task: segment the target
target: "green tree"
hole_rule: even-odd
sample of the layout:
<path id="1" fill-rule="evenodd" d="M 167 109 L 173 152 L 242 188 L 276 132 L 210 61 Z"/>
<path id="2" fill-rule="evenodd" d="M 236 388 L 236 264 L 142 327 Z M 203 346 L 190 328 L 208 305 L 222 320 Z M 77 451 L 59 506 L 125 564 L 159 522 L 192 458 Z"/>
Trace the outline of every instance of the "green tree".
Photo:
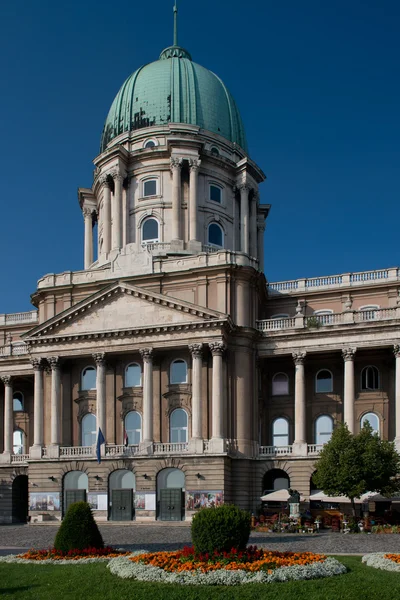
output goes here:
<path id="1" fill-rule="evenodd" d="M 93 548 L 100 549 L 104 547 L 103 540 L 88 503 L 81 501 L 76 503 L 71 504 L 68 509 L 55 538 L 54 549 L 66 552 L 75 549 L 82 549 Z"/>
<path id="2" fill-rule="evenodd" d="M 314 475 L 314 483 L 328 495 L 343 495 L 348 497 L 351 501 L 353 515 L 356 515 L 355 499 L 368 492 L 376 492 L 388 497 L 400 492 L 400 457 L 395 448 L 394 443 L 381 439 L 378 434 L 374 433 L 369 423 L 366 422 L 360 433 L 356 435 L 351 434 L 345 424 L 340 426 L 334 430 L 331 440 L 323 447 L 317 465 L 317 471 Z"/>

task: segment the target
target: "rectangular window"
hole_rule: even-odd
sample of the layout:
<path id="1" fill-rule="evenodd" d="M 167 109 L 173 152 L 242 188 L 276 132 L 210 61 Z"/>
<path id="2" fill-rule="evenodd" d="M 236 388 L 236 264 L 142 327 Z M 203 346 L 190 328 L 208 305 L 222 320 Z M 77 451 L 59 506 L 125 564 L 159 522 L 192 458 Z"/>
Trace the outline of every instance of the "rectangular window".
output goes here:
<path id="1" fill-rule="evenodd" d="M 221 203 L 222 195 L 222 191 L 220 187 L 214 185 L 210 185 L 210 200 L 220 203 Z"/>
<path id="2" fill-rule="evenodd" d="M 152 179 L 144 182 L 144 194 L 143 192 L 144 197 L 151 196 L 155 196 L 157 193 L 157 181 L 156 179 Z"/>

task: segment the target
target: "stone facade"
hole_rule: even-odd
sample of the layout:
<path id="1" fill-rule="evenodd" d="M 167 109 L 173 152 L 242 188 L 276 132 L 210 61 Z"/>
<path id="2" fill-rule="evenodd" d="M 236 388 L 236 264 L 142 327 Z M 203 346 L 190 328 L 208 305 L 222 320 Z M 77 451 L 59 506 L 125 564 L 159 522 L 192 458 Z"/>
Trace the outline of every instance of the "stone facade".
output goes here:
<path id="1" fill-rule="evenodd" d="M 24 520 L 28 511 L 32 521 L 61 518 L 69 502 L 84 497 L 90 501 L 98 519 L 171 520 L 190 517 L 199 506 L 227 501 L 255 511 L 264 489 L 272 490 L 282 475 L 309 500 L 310 482 L 322 443 L 327 440 L 335 424 L 345 421 L 355 433 L 367 414 L 383 437 L 400 441 L 400 275 L 394 269 L 267 284 L 263 271 L 263 235 L 270 206 L 260 203 L 259 186 L 266 177 L 239 145 L 196 125 L 171 123 L 126 131 L 113 138 L 95 162 L 93 187 L 79 189 L 78 197 L 83 216 L 84 242 L 84 270 L 43 276 L 32 298 L 36 311 L 0 316 L 0 448 L 0 522 Z M 169 500 L 168 490 L 184 491 L 178 502 Z M 96 440 L 100 429 L 105 440 L 96 458 Z M 98 238 L 93 240 L 93 225 L 97 222 Z"/>

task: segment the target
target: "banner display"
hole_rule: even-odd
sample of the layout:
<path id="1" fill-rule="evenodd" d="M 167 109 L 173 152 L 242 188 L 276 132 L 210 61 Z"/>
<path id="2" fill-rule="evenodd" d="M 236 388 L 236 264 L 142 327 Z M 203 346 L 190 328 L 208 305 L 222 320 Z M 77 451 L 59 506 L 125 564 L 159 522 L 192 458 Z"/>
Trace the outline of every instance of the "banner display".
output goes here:
<path id="1" fill-rule="evenodd" d="M 90 492 L 87 496 L 87 501 L 89 505 L 92 510 L 107 510 L 107 494 L 91 493 Z"/>
<path id="2" fill-rule="evenodd" d="M 224 502 L 224 498 L 223 491 L 192 491 L 188 490 L 186 493 L 186 510 L 196 510 L 202 508 L 214 507 L 222 505 Z"/>
<path id="3" fill-rule="evenodd" d="M 49 511 L 60 510 L 60 492 L 50 493 L 30 493 L 29 510 L 32 511 Z"/>

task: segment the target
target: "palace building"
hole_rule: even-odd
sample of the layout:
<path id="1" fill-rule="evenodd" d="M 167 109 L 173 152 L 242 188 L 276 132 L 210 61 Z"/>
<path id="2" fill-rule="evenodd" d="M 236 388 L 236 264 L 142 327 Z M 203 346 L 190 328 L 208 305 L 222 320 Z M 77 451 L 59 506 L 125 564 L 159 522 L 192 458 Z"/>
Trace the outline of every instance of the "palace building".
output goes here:
<path id="1" fill-rule="evenodd" d="M 88 499 L 98 520 L 188 520 L 197 508 L 231 501 L 254 512 L 264 492 L 294 487 L 309 501 L 313 490 L 311 480 L 319 453 L 337 423 L 345 422 L 356 433 L 367 419 L 382 437 L 400 442 L 400 275 L 398 268 L 270 283 L 264 277 L 263 237 L 270 206 L 261 202 L 259 187 L 266 177 L 248 153 L 244 126 L 232 95 L 218 76 L 193 61 L 190 53 L 178 45 L 176 33 L 173 45 L 162 52 L 158 60 L 138 69 L 125 81 L 112 104 L 104 126 L 92 187 L 79 189 L 78 198 L 84 224 L 84 270 L 43 276 L 32 296 L 33 311 L 0 316 L 0 522 L 60 520 L 71 501 Z M 97 460 L 96 442 L 99 428 L 104 437 Z"/>

